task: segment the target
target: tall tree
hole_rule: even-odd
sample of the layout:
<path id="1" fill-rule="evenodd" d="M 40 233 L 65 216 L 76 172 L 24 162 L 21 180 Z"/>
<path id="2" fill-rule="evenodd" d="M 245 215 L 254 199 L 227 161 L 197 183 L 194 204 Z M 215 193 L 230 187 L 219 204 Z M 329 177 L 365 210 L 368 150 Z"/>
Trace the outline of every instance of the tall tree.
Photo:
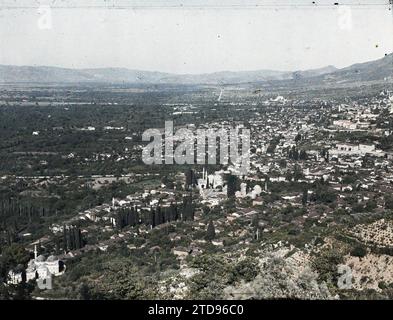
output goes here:
<path id="1" fill-rule="evenodd" d="M 303 190 L 302 200 L 302 204 L 304 207 L 307 203 L 308 199 L 308 190 L 306 189 Z"/>
<path id="2" fill-rule="evenodd" d="M 238 186 L 239 182 L 237 177 L 234 175 L 231 174 L 227 176 L 227 196 L 230 197 L 234 197 L 237 190 L 238 190 Z"/>
<path id="3" fill-rule="evenodd" d="M 207 228 L 206 236 L 206 240 L 210 241 L 214 239 L 216 234 L 215 232 L 215 228 L 213 223 L 210 219 L 210 221 Z"/>

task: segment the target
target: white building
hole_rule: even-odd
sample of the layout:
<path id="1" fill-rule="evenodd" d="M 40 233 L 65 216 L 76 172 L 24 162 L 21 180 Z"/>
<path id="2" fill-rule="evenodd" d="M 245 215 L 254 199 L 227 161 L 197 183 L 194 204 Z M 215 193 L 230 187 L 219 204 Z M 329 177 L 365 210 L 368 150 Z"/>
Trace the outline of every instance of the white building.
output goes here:
<path id="1" fill-rule="evenodd" d="M 369 145 L 361 144 L 357 145 L 345 144 L 337 144 L 335 148 L 329 150 L 329 154 L 332 155 L 358 155 L 363 156 L 367 154 L 377 156 L 383 156 L 386 154 L 381 150 L 377 150 L 374 145 Z"/>
<path id="2" fill-rule="evenodd" d="M 356 123 L 354 123 L 349 120 L 335 120 L 334 122 L 333 120 L 333 125 L 337 127 L 341 127 L 350 130 L 355 130 L 357 126 Z"/>
<path id="3" fill-rule="evenodd" d="M 26 281 L 33 280 L 43 279 L 44 280 L 52 277 L 53 276 L 59 276 L 64 273 L 66 268 L 64 263 L 55 256 L 51 255 L 47 259 L 42 255 L 37 256 L 37 249 L 35 245 L 34 255 L 34 259 L 29 260 L 28 266 L 26 270 Z M 11 270 L 8 275 L 10 280 L 7 282 L 15 284 L 22 282 L 22 272 L 15 272 Z"/>

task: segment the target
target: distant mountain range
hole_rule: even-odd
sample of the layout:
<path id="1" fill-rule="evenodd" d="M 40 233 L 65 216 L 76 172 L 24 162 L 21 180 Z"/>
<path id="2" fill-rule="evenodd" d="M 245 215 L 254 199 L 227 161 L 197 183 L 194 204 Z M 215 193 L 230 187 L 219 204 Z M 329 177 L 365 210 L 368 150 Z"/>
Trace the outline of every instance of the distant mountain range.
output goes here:
<path id="1" fill-rule="evenodd" d="M 341 69 L 331 74 L 324 74 L 322 78 L 337 81 L 374 81 L 388 79 L 393 79 L 393 52 L 383 58 L 378 60 L 362 63 L 355 64 L 349 67 Z"/>
<path id="2" fill-rule="evenodd" d="M 0 65 L 0 83 L 76 83 L 93 82 L 106 83 L 177 84 L 234 84 L 273 81 L 294 81 L 323 83 L 332 81 L 337 82 L 368 81 L 391 79 L 393 75 L 393 54 L 388 54 L 384 58 L 374 61 L 356 64 L 346 68 L 338 69 L 333 66 L 328 66 L 323 68 L 301 71 L 292 72 L 268 70 L 248 71 L 233 72 L 227 71 L 203 74 L 188 74 L 182 75 L 158 72 L 134 70 L 122 68 L 71 69 L 55 67 L 39 66 L 16 66 Z"/>

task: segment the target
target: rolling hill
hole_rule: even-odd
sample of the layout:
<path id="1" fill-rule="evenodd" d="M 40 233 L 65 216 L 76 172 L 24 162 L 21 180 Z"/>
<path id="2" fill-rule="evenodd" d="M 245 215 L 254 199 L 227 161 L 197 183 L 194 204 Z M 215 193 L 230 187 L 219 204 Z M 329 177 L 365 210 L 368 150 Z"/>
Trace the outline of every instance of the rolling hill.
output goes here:
<path id="1" fill-rule="evenodd" d="M 256 83 L 269 81 L 301 84 L 305 85 L 309 84 L 342 83 L 372 81 L 392 79 L 393 71 L 393 54 L 389 54 L 383 58 L 375 61 L 360 63 L 341 69 L 338 69 L 333 66 L 328 66 L 323 68 L 293 72 L 269 70 L 243 71 L 236 72 L 226 71 L 204 74 L 175 74 L 118 68 L 73 69 L 43 66 L 18 66 L 0 65 L 0 83 L 83 83 L 87 82 L 96 83 L 165 84 L 227 84 Z"/>

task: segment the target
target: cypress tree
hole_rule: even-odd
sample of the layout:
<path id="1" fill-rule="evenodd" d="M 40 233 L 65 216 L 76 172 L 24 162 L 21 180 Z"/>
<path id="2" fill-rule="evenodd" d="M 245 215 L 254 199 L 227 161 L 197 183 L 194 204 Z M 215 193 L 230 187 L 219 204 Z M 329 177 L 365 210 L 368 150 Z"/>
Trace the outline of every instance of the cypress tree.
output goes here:
<path id="1" fill-rule="evenodd" d="M 306 189 L 303 190 L 302 200 L 302 204 L 304 207 L 307 203 L 308 197 L 308 190 Z"/>
<path id="2" fill-rule="evenodd" d="M 63 225 L 63 250 L 66 251 L 68 250 L 67 241 L 67 232 L 66 227 L 67 226 Z"/>
<path id="3" fill-rule="evenodd" d="M 214 225 L 212 221 L 210 221 L 207 228 L 206 236 L 206 240 L 210 241 L 214 239 L 215 237 L 215 229 Z"/>

